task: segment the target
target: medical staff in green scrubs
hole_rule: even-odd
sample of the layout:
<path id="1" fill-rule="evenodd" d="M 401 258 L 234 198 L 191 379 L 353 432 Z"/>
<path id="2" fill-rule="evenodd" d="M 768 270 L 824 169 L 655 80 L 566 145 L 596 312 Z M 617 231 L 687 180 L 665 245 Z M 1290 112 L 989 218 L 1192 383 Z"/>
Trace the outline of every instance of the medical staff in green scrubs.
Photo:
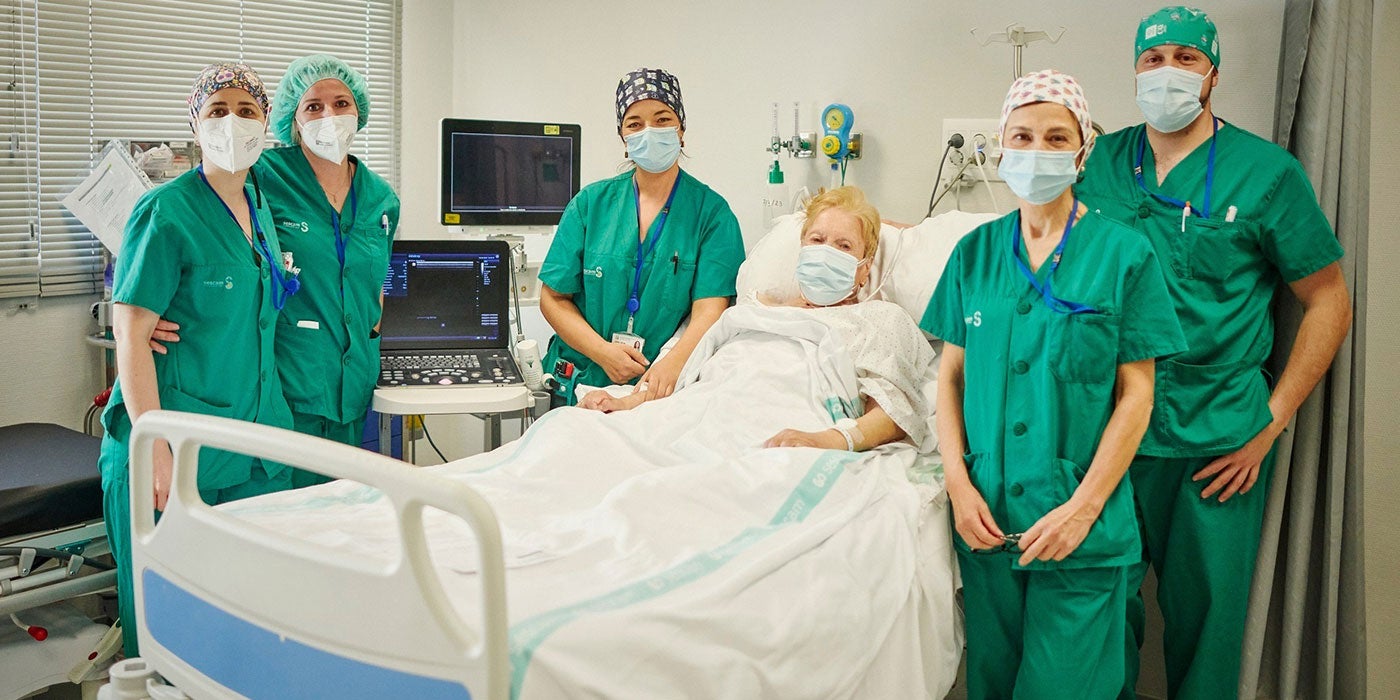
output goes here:
<path id="1" fill-rule="evenodd" d="M 130 217 L 115 268 L 113 295 L 118 380 L 102 419 L 106 433 L 99 458 L 104 494 L 104 513 L 112 552 L 117 564 L 119 612 L 127 656 L 137 655 L 130 540 L 129 439 L 133 423 L 147 411 L 165 409 L 213 415 L 290 429 L 292 422 L 274 360 L 274 337 L 277 311 L 297 289 L 296 277 L 285 269 L 271 215 L 262 196 L 246 175 L 263 148 L 268 102 L 261 80 L 251 68 L 233 62 L 209 65 L 198 78 L 189 99 L 191 120 L 203 152 L 202 166 L 143 195 Z M 197 483 L 202 499 L 211 505 L 291 487 L 291 475 L 285 466 L 219 451 L 201 450 Z M 163 440 L 154 451 L 155 510 L 164 510 L 171 483 L 172 456 Z M 181 326 L 180 342 L 154 354 L 150 338 L 161 315 Z"/>
<path id="2" fill-rule="evenodd" d="M 365 79 L 345 62 L 328 55 L 313 55 L 294 60 L 283 76 L 272 105 L 270 127 L 286 146 L 267 151 L 252 170 L 271 207 L 283 253 L 300 272 L 301 291 L 290 299 L 279 315 L 275 353 L 296 431 L 352 445 L 360 445 L 365 420 L 379 372 L 379 326 L 382 307 L 382 286 L 388 269 L 391 241 L 399 219 L 400 200 L 388 183 L 348 152 L 353 138 L 367 123 L 371 107 Z M 295 487 L 325 482 L 329 478 L 298 469 L 292 472 Z"/>
<path id="3" fill-rule="evenodd" d="M 1082 90 L 1072 77 L 1049 70 L 1026 75 L 1012 84 L 1003 108 L 1001 175 L 1019 199 L 1019 210 L 971 231 L 955 248 L 920 326 L 944 341 L 936 412 L 939 440 L 953 513 L 966 616 L 968 697 L 973 698 L 1113 698 L 1124 683 L 1126 568 L 1141 557 L 1130 486 L 1124 477 L 1151 413 L 1154 361 L 1185 349 L 1157 258 L 1144 236 L 1086 209 L 1071 188 L 1092 146 L 1094 133 Z"/>
<path id="4" fill-rule="evenodd" d="M 1169 697 L 1225 699 L 1237 694 L 1245 619 L 1272 464 L 1272 445 L 1328 367 L 1350 324 L 1350 301 L 1337 260 L 1344 254 L 1299 163 L 1285 150 L 1214 116 L 1210 98 L 1220 78 L 1220 50 L 1215 26 L 1202 11 L 1180 6 L 1164 8 L 1141 21 L 1135 40 L 1137 100 L 1147 122 L 1101 137 L 1077 191 L 1091 208 L 1144 232 L 1157 252 L 1190 349 L 1158 365 L 1154 415 L 1131 470 L 1145 554 L 1131 572 L 1126 698 L 1134 694 L 1145 615 L 1138 589 L 1150 562 L 1158 578 L 1157 596 L 1165 623 L 1165 650 Z M 1288 284 L 1306 310 L 1284 372 L 1273 385 L 1262 367 L 1273 349 L 1274 331 L 1270 307 L 1280 281 Z"/>
<path id="5" fill-rule="evenodd" d="M 585 187 L 567 206 L 541 270 L 541 311 L 555 331 L 543 365 L 559 382 L 555 403 L 576 404 L 575 386 L 637 383 L 648 399 L 668 396 L 673 391 L 679 372 L 704 332 L 716 321 L 734 295 L 737 270 L 745 255 L 738 221 L 723 198 L 679 167 L 685 131 L 685 115 L 678 80 L 664 70 L 642 68 L 623 76 L 615 93 L 618 131 L 635 169 Z M 667 355 L 658 361 L 657 353 L 688 315 L 690 324 Z"/>

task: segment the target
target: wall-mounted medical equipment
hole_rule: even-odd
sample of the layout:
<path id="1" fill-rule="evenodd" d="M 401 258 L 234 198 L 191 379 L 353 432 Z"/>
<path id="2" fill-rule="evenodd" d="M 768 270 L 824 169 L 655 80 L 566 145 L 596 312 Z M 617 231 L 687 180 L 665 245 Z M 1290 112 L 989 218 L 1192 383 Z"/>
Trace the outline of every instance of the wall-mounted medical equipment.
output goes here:
<path id="1" fill-rule="evenodd" d="M 844 160 L 851 152 L 849 141 L 854 121 L 853 112 L 846 104 L 834 103 L 826 107 L 823 111 L 821 120 L 824 132 L 821 144 L 821 150 L 826 156 L 834 161 Z"/>
<path id="2" fill-rule="evenodd" d="M 821 120 L 825 132 L 821 141 L 821 151 L 828 157 L 833 173 L 833 186 L 838 185 L 835 177 L 838 170 L 840 175 L 839 184 L 844 186 L 847 161 L 861 157 L 862 147 L 862 134 L 852 133 L 854 118 L 851 107 L 840 103 L 833 103 L 823 109 Z"/>
<path id="3" fill-rule="evenodd" d="M 791 158 L 814 158 L 813 146 L 816 136 L 815 132 L 801 131 L 799 125 L 800 112 L 799 103 L 793 102 L 793 131 L 788 140 L 784 141 L 780 135 L 778 123 L 779 111 L 778 102 L 773 102 L 772 107 L 772 135 L 767 150 L 777 157 L 785 149 Z"/>

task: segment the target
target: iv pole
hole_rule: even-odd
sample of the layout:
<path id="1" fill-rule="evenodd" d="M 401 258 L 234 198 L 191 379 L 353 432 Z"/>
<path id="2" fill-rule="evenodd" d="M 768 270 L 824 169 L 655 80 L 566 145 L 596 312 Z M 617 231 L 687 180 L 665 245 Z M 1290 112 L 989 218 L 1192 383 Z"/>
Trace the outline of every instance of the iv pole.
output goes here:
<path id="1" fill-rule="evenodd" d="M 986 46 L 993 42 L 1007 43 L 1013 47 L 1013 81 L 1023 75 L 1023 51 L 1026 46 L 1034 42 L 1044 40 L 1055 45 L 1063 36 L 1066 30 L 1064 26 L 1059 27 L 1058 33 L 1052 38 L 1046 31 L 1027 31 L 1023 26 L 1016 24 L 1011 24 L 1002 32 L 989 34 L 984 38 L 978 37 L 978 31 L 975 27 L 970 33 L 981 46 Z"/>

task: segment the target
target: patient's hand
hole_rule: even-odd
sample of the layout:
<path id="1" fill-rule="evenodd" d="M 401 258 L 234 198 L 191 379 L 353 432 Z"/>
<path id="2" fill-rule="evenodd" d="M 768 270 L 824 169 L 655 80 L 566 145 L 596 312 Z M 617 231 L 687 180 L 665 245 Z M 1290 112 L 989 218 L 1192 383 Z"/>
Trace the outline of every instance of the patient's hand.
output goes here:
<path id="1" fill-rule="evenodd" d="M 646 401 L 646 395 L 642 392 L 632 393 L 620 398 L 615 397 L 605 390 L 600 389 L 588 392 L 578 404 L 580 408 L 601 411 L 605 413 L 631 409 Z"/>
<path id="2" fill-rule="evenodd" d="M 846 450 L 846 439 L 836 429 L 829 429 L 817 432 L 807 432 L 790 429 L 785 429 L 767 440 L 764 444 L 764 448 L 781 447 L 814 447 L 824 449 Z"/>

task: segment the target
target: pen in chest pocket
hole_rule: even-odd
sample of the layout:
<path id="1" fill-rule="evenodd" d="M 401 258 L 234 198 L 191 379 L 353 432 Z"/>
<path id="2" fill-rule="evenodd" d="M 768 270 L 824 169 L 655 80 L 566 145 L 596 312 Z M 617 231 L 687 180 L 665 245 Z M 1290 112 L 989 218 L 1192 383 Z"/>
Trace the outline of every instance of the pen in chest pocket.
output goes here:
<path id="1" fill-rule="evenodd" d="M 673 269 L 673 274 L 678 273 L 678 253 L 673 253 L 672 259 Z"/>

